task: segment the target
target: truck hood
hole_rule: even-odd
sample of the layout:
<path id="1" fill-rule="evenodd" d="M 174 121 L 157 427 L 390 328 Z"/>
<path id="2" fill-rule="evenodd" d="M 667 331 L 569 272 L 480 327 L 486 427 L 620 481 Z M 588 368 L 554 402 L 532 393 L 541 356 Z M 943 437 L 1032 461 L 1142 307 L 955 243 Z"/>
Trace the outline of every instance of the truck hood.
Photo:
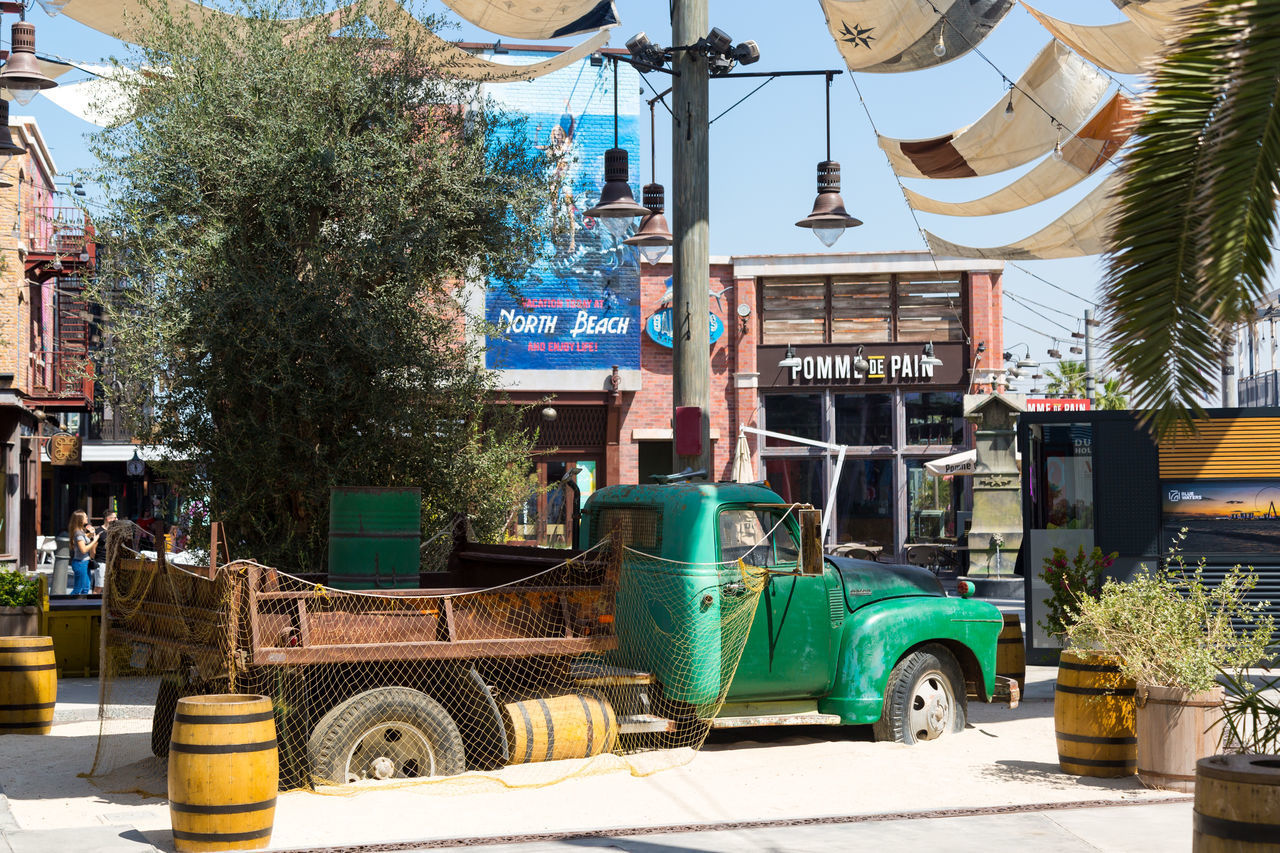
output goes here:
<path id="1" fill-rule="evenodd" d="M 842 578 L 847 607 L 851 612 L 871 602 L 907 596 L 921 596 L 946 597 L 940 580 L 927 569 L 914 566 L 828 556 L 826 560 L 834 566 Z"/>

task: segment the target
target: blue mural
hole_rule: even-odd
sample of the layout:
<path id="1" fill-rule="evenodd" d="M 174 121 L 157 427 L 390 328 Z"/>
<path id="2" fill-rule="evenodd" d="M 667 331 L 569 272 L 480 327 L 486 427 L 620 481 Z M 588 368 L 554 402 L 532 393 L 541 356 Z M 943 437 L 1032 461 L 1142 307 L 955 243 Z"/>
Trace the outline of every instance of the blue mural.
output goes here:
<path id="1" fill-rule="evenodd" d="M 527 114 L 530 131 L 540 149 L 564 157 L 557 167 L 545 214 L 554 225 L 538 260 L 518 282 L 490 280 L 486 298 L 486 319 L 497 330 L 487 341 L 486 365 L 492 369 L 572 370 L 620 368 L 639 369 L 641 321 L 638 252 L 610 234 L 601 223 L 583 213 L 597 201 L 603 180 L 603 153 L 614 144 L 612 70 L 608 66 L 592 67 L 585 61 L 546 77 L 520 84 L 505 105 Z M 630 181 L 635 192 L 638 181 L 638 148 L 637 95 L 626 96 L 628 111 L 619 117 L 619 145 L 632 152 Z M 555 100 L 565 105 L 561 112 L 533 111 L 527 107 Z M 636 92 L 634 72 L 621 74 L 620 92 Z"/>

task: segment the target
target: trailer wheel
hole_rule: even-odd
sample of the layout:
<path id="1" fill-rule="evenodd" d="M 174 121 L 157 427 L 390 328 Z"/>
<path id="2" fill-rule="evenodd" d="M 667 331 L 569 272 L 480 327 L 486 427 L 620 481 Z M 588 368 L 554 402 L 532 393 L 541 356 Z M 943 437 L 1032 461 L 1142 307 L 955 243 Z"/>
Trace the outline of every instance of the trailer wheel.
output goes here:
<path id="1" fill-rule="evenodd" d="M 465 772 L 465 756 L 462 740 L 455 722 L 435 700 L 419 691 L 403 687 L 384 687 L 357 694 L 334 707 L 319 721 L 308 740 L 307 752 L 313 774 L 317 781 L 340 784 L 369 780 L 380 780 L 452 775 Z"/>
<path id="2" fill-rule="evenodd" d="M 151 751 L 157 758 L 167 758 L 168 754 L 177 702 L 180 697 L 180 687 L 178 678 L 174 676 L 163 676 L 159 683 L 154 707 L 151 734 Z"/>
<path id="3" fill-rule="evenodd" d="M 898 660 L 886 684 L 883 713 L 873 728 L 876 741 L 893 741 L 908 744 L 935 739 L 964 729 L 967 717 L 965 684 L 960 667 L 949 650 L 937 644 L 929 644 Z"/>

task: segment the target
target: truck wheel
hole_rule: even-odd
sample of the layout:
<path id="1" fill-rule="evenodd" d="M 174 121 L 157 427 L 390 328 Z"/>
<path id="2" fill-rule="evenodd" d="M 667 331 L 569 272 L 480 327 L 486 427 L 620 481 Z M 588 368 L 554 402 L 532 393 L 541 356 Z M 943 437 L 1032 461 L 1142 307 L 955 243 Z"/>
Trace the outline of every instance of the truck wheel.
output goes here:
<path id="1" fill-rule="evenodd" d="M 962 731 L 966 723 L 966 696 L 961 669 L 950 651 L 936 643 L 922 647 L 901 659 L 894 667 L 887 682 L 881 719 L 873 725 L 876 741 L 893 741 L 909 744 L 936 739 L 948 733 Z"/>
<path id="2" fill-rule="evenodd" d="M 465 771 L 465 758 L 462 740 L 455 722 L 437 702 L 422 692 L 404 687 L 384 687 L 358 694 L 335 706 L 319 721 L 308 740 L 307 751 L 312 773 L 318 781 L 340 784 L 362 781 L 454 775 Z"/>
<path id="3" fill-rule="evenodd" d="M 180 686 L 177 676 L 163 676 L 159 683 L 153 713 L 153 720 L 151 734 L 151 751 L 157 758 L 167 758 L 168 754 L 177 702 L 180 697 Z"/>

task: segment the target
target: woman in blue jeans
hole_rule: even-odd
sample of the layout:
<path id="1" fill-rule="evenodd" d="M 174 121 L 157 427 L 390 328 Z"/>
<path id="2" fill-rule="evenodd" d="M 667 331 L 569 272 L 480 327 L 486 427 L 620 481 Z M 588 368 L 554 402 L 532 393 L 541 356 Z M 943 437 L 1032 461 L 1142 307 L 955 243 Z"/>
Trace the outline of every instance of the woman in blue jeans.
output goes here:
<path id="1" fill-rule="evenodd" d="M 78 510 L 72 513 L 68 529 L 72 550 L 70 567 L 73 575 L 71 595 L 86 595 L 92 591 L 92 582 L 89 567 L 91 558 L 97 545 L 100 534 L 95 532 L 89 524 L 85 511 Z"/>

